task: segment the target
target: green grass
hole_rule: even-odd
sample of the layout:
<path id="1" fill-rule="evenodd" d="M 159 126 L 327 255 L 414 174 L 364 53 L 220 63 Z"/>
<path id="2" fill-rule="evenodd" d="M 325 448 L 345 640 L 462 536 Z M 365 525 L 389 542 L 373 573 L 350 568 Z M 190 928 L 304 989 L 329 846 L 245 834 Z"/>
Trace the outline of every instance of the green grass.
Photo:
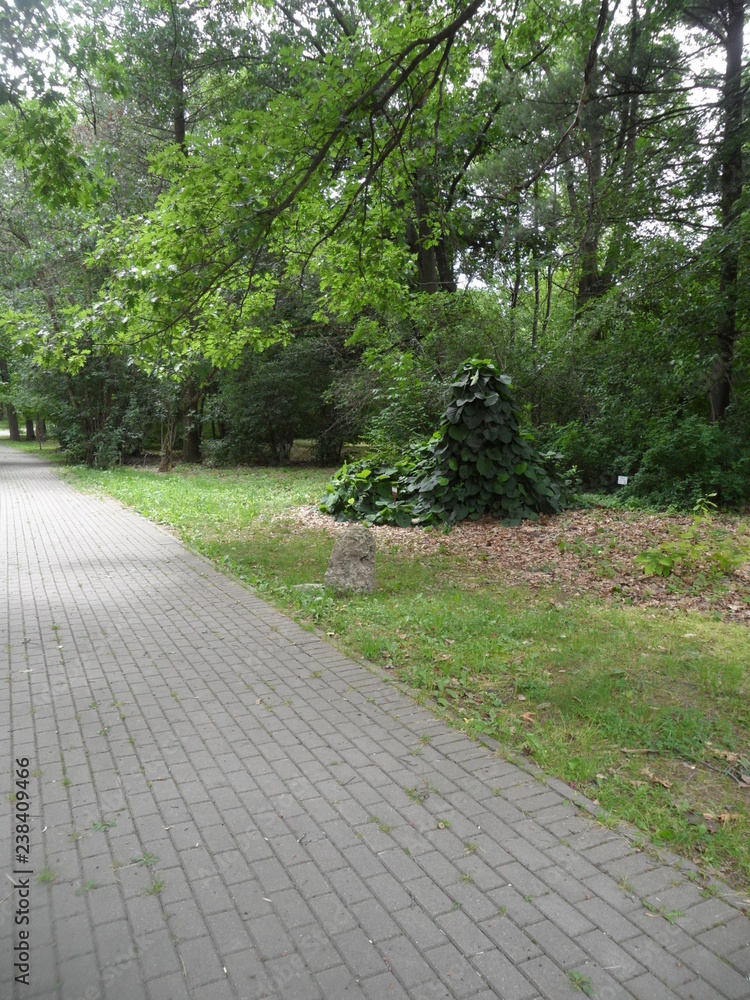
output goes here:
<path id="1" fill-rule="evenodd" d="M 292 506 L 314 503 L 322 493 L 331 473 L 323 470 L 303 468 L 204 470 L 183 466 L 167 475 L 128 468 L 100 472 L 75 466 L 66 471 L 67 478 L 81 487 L 101 489 L 155 521 L 178 531 L 187 542 L 203 547 L 215 540 L 225 544 L 250 526 L 259 516 L 265 521 Z"/>
<path id="2" fill-rule="evenodd" d="M 189 543 L 307 625 L 320 627 L 344 650 L 385 667 L 467 732 L 495 737 L 510 753 L 521 753 L 592 798 L 617 817 L 632 822 L 654 840 L 712 868 L 739 887 L 750 888 L 750 827 L 747 795 L 726 772 L 750 772 L 750 635 L 746 626 L 699 615 L 606 604 L 588 595 L 569 597 L 558 592 L 509 586 L 483 562 L 481 576 L 464 561 L 439 553 L 415 558 L 391 546 L 378 552 L 378 592 L 368 597 L 292 589 L 296 584 L 321 582 L 333 542 L 323 531 L 303 529 L 282 516 L 290 506 L 314 503 L 323 492 L 327 471 L 298 469 L 178 470 L 166 476 L 126 469 L 106 473 L 75 469 L 67 474 L 77 486 L 103 490 L 177 532 Z"/>
<path id="3" fill-rule="evenodd" d="M 6 447 L 25 452 L 30 454 L 41 455 L 47 460 L 53 460 L 63 462 L 63 458 L 59 448 L 58 442 L 54 439 L 45 439 L 41 447 L 37 441 L 29 441 L 23 440 L 19 442 L 13 442 L 5 437 L 0 437 L 0 447 Z M 7 423 L 4 425 L 7 430 Z"/>

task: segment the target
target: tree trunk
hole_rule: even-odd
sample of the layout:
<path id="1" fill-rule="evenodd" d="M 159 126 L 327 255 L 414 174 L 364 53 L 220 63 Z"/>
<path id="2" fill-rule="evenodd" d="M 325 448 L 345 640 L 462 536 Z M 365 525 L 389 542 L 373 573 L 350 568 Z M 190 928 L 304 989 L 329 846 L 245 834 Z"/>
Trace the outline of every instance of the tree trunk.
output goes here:
<path id="1" fill-rule="evenodd" d="M 432 237 L 429 224 L 427 204 L 424 195 L 419 191 L 415 189 L 413 196 L 416 216 L 416 248 L 420 290 L 430 293 L 439 292 L 440 284 L 435 247 L 428 245 Z"/>
<path id="2" fill-rule="evenodd" d="M 538 337 L 540 302 L 540 277 L 538 256 L 540 239 L 538 211 L 539 203 L 539 190 L 538 181 L 535 181 L 533 192 L 534 199 L 533 206 L 534 245 L 533 252 L 534 298 L 534 306 L 532 326 L 532 348 L 536 349 Z"/>
<path id="3" fill-rule="evenodd" d="M 450 249 L 447 237 L 442 234 L 435 249 L 436 262 L 441 290 L 453 293 L 457 291 L 458 286 L 455 277 L 453 259 Z"/>
<path id="4" fill-rule="evenodd" d="M 513 251 L 514 271 L 514 278 L 511 291 L 510 312 L 510 327 L 509 334 L 511 346 L 515 342 L 516 326 L 516 315 L 522 284 L 522 265 L 520 235 L 520 205 L 516 203 L 514 212 L 515 230 Z"/>
<path id="5" fill-rule="evenodd" d="M 743 52 L 744 0 L 728 0 L 724 8 L 726 29 L 724 40 L 726 62 L 722 93 L 724 124 L 721 147 L 722 151 L 720 212 L 723 241 L 720 259 L 719 290 L 723 308 L 716 332 L 717 353 L 710 393 L 711 421 L 716 422 L 722 420 L 730 403 L 734 354 L 738 335 L 737 316 L 739 263 L 739 243 L 736 231 L 743 191 L 742 150 L 743 126 L 742 53 Z"/>
<path id="6" fill-rule="evenodd" d="M 201 463 L 201 425 L 200 420 L 196 411 L 192 410 L 185 414 L 183 426 L 182 461 L 189 463 Z"/>
<path id="7" fill-rule="evenodd" d="M 33 419 L 26 418 L 26 441 L 35 441 L 36 439 L 34 428 L 34 423 Z"/>
<path id="8" fill-rule="evenodd" d="M 163 433 L 162 440 L 162 453 L 160 463 L 158 469 L 159 472 L 169 472 L 172 466 L 172 461 L 173 451 L 177 428 L 177 424 L 171 406 L 167 419 L 167 424 L 166 433 Z"/>
<path id="9" fill-rule="evenodd" d="M 577 311 L 581 312 L 588 302 L 601 294 L 604 289 L 598 261 L 600 232 L 601 226 L 600 191 L 602 176 L 602 149 L 603 133 L 601 117 L 602 112 L 597 83 L 596 74 L 592 74 L 587 101 L 582 117 L 583 130 L 586 137 L 587 193 L 585 227 L 579 250 L 580 270 L 577 298 Z"/>
<path id="10" fill-rule="evenodd" d="M 182 449 L 182 461 L 190 463 L 201 463 L 202 422 L 200 406 L 204 393 L 200 386 L 192 379 L 188 379 L 183 388 L 182 401 L 183 430 Z"/>
<path id="11" fill-rule="evenodd" d="M 21 437 L 17 413 L 12 404 L 7 403 L 7 415 L 9 427 L 10 440 L 12 441 L 21 442 Z"/>

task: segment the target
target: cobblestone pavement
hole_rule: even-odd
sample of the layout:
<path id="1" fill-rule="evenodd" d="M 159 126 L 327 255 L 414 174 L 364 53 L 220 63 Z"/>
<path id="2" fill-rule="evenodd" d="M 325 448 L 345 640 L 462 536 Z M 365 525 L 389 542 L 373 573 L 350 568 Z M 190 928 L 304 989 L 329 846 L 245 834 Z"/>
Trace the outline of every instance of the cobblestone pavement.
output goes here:
<path id="1" fill-rule="evenodd" d="M 291 1000 L 489 998 L 566 1000 L 579 992 L 604 1000 L 739 1000 L 750 997 L 750 922 L 732 902 L 702 892 L 677 865 L 638 851 L 627 837 L 598 825 L 575 804 L 571 789 L 504 760 L 451 728 L 378 676 L 304 631 L 160 530 L 112 501 L 76 493 L 39 459 L 0 447 L 0 563 L 7 574 L 8 680 L 2 679 L 0 738 L 3 750 L 1 870 L 12 878 L 0 890 L 0 996 L 82 1000 L 214 1000 L 277 997 Z M 15 983 L 23 950 L 30 945 L 30 986 Z M 15 785 L 14 760 L 28 758 L 29 783 Z M 30 862 L 25 864 L 22 820 L 30 814 Z"/>

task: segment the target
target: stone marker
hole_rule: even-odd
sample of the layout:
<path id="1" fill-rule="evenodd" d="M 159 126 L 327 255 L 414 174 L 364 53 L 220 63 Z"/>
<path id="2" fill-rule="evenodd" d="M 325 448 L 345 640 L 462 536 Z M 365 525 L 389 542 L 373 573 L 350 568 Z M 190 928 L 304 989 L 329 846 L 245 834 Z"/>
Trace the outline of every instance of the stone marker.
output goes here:
<path id="1" fill-rule="evenodd" d="M 360 523 L 346 528 L 336 539 L 330 561 L 324 577 L 324 586 L 341 591 L 354 591 L 360 593 L 371 593 L 376 587 L 375 564 L 375 542 L 369 530 Z"/>

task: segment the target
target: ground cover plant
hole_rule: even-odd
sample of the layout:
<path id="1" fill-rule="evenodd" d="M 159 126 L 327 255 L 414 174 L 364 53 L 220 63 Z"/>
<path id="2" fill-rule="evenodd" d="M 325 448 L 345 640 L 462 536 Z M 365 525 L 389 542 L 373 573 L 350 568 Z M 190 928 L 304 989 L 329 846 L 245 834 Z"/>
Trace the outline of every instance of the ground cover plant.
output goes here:
<path id="1" fill-rule="evenodd" d="M 729 606 L 750 610 L 750 587 L 742 577 L 715 579 L 713 591 L 697 596 L 689 579 L 679 581 L 682 592 L 666 590 L 664 577 L 646 578 L 635 557 L 653 543 L 689 529 L 692 520 L 599 510 L 570 512 L 519 528 L 505 528 L 492 521 L 465 523 L 446 535 L 442 531 L 377 527 L 379 589 L 371 597 L 343 596 L 297 585 L 321 582 L 338 525 L 314 507 L 328 475 L 324 470 L 292 469 L 177 470 L 168 476 L 128 469 L 102 472 L 74 468 L 65 474 L 78 487 L 106 492 L 165 525 L 303 623 L 319 629 L 344 650 L 379 665 L 467 732 L 495 737 L 509 754 L 522 754 L 598 802 L 615 817 L 632 822 L 656 845 L 666 845 L 720 874 L 739 889 L 750 889 L 750 640 L 747 619 Z M 631 572 L 630 591 L 615 593 L 603 567 L 611 565 L 622 583 Z M 741 534 L 742 523 L 726 522 L 716 531 Z M 557 577 L 544 570 L 557 563 Z"/>

